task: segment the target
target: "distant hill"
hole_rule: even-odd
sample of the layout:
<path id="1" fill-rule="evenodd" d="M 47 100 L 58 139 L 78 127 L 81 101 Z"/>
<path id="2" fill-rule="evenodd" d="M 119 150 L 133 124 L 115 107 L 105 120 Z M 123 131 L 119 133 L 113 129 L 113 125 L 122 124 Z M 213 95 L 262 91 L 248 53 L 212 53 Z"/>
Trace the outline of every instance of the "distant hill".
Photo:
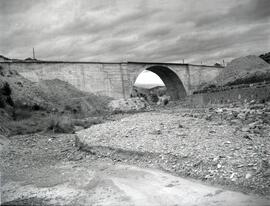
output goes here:
<path id="1" fill-rule="evenodd" d="M 33 62 L 40 61 L 40 60 L 29 57 L 23 60 L 21 59 L 13 59 L 15 58 L 11 59 L 6 57 L 2 55 L 0 55 L 0 62 Z"/>
<path id="2" fill-rule="evenodd" d="M 147 84 L 136 84 L 133 86 L 140 88 L 150 89 L 155 87 L 159 87 L 159 86 L 163 87 L 166 85 L 162 84 L 149 84 L 145 83 Z"/>
<path id="3" fill-rule="evenodd" d="M 2 55 L 0 55 L 0 62 L 7 62 L 12 61 L 10 59 Z"/>

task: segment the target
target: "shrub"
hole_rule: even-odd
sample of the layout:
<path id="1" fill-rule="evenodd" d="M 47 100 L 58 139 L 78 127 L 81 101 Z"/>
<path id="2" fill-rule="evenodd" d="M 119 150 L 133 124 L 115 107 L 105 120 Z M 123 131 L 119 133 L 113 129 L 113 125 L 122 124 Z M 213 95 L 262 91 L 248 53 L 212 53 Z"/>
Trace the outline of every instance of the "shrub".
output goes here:
<path id="1" fill-rule="evenodd" d="M 68 115 L 63 115 L 51 114 L 48 119 L 48 123 L 47 130 L 52 131 L 55 133 L 73 133 L 74 131 L 74 126 L 72 122 L 71 117 Z"/>
<path id="2" fill-rule="evenodd" d="M 6 103 L 13 107 L 14 105 L 14 103 L 11 97 L 9 95 L 6 99 Z"/>
<path id="3" fill-rule="evenodd" d="M 3 123 L 4 126 L 10 131 L 10 135 L 27 134 L 39 132 L 41 132 L 44 128 L 41 127 L 44 125 L 37 124 L 39 123 L 34 120 L 30 119 L 21 119 L 23 120 L 18 120 L 14 121 L 14 120 Z"/>
<path id="4" fill-rule="evenodd" d="M 5 106 L 5 102 L 3 98 L 2 98 L 0 94 L 0 108 L 4 108 Z"/>
<path id="5" fill-rule="evenodd" d="M 11 94 L 11 89 L 8 83 L 6 82 L 4 82 L 4 83 L 0 89 L 0 93 L 3 95 L 8 96 Z"/>
<path id="6" fill-rule="evenodd" d="M 13 118 L 14 120 L 18 120 L 29 119 L 32 115 L 31 111 L 27 108 L 16 108 L 16 110 L 14 110 L 13 114 Z"/>
<path id="7" fill-rule="evenodd" d="M 159 101 L 157 100 L 159 100 L 157 95 L 155 94 L 151 94 L 149 95 L 150 101 L 155 103 Z"/>

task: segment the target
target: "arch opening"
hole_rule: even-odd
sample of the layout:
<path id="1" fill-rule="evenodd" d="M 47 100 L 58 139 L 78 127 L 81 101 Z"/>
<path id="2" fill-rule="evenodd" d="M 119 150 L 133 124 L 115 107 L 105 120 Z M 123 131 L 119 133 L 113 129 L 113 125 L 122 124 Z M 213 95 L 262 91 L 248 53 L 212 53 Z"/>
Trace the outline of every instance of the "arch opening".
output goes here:
<path id="1" fill-rule="evenodd" d="M 154 66 L 147 68 L 138 76 L 134 86 L 137 87 L 141 85 L 136 82 L 145 71 L 148 71 L 155 74 L 157 77 L 155 81 L 154 82 L 156 82 L 156 85 L 153 85 L 153 79 L 150 82 L 149 79 L 145 78 L 145 82 L 141 82 L 145 85 L 150 85 L 148 89 L 154 86 L 155 87 L 160 89 L 156 90 L 157 92 L 158 90 L 158 95 L 162 95 L 165 93 L 168 97 L 169 95 L 171 100 L 178 100 L 185 97 L 186 96 L 186 92 L 182 82 L 179 78 L 176 73 L 167 67 L 163 66 Z M 132 94 L 134 92 L 134 88 L 133 87 L 133 91 Z M 155 78 L 154 76 L 153 76 L 152 74 L 153 78 Z M 161 88 L 163 87 L 164 89 Z"/>

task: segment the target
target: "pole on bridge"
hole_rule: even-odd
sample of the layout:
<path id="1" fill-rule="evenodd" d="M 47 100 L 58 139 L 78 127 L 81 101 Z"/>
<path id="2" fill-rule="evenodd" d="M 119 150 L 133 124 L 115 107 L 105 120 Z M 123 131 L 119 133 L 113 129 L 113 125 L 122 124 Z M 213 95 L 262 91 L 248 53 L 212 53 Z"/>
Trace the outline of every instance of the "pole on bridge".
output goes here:
<path id="1" fill-rule="evenodd" d="M 33 59 L 35 59 L 35 51 L 33 47 Z"/>

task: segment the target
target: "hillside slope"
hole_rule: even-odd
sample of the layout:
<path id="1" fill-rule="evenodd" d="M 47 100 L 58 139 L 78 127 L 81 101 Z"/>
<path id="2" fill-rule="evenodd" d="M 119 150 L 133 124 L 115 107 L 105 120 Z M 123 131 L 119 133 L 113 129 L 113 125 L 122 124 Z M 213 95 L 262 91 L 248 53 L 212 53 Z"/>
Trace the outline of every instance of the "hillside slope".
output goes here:
<path id="1" fill-rule="evenodd" d="M 251 78 L 253 82 L 265 80 L 270 80 L 270 64 L 269 64 L 262 59 L 258 57 L 253 55 L 249 55 L 249 56 L 237 58 L 231 61 L 225 68 L 217 77 L 213 82 L 215 85 L 220 86 L 231 85 L 236 84 L 245 83 L 245 80 L 249 82 Z"/>
<path id="2" fill-rule="evenodd" d="M 19 132 L 20 134 L 31 133 L 46 129 L 46 124 L 50 124 L 54 125 L 65 119 L 70 122 L 70 118 L 78 119 L 89 117 L 105 115 L 109 111 L 108 104 L 111 98 L 104 96 L 98 96 L 91 93 L 84 92 L 79 90 L 69 83 L 57 79 L 49 80 L 43 80 L 37 83 L 30 81 L 19 74 L 16 70 L 4 69 L 0 66 L 0 134 L 9 135 L 11 130 L 11 135 Z"/>

